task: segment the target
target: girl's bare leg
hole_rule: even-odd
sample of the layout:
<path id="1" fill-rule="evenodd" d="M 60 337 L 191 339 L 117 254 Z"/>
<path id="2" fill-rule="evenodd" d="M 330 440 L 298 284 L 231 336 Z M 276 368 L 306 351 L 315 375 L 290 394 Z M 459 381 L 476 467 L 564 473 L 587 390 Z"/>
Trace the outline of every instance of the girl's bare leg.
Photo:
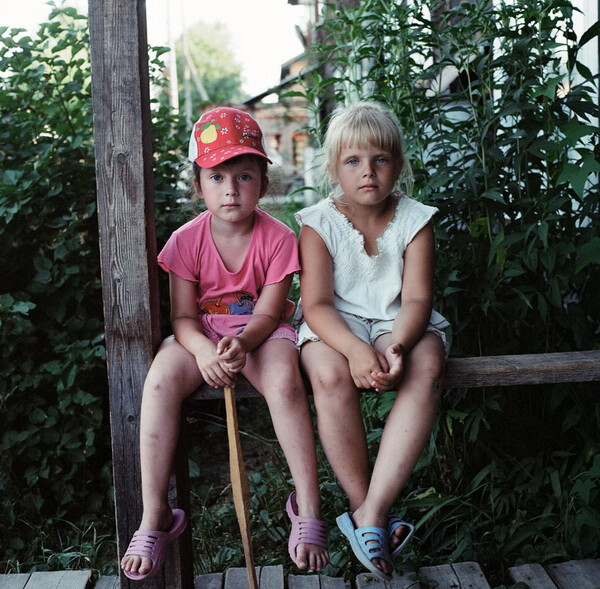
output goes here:
<path id="1" fill-rule="evenodd" d="M 320 496 L 317 475 L 316 451 L 312 420 L 308 399 L 299 370 L 298 357 L 295 345 L 288 339 L 272 339 L 265 342 L 248 356 L 243 373 L 258 391 L 262 393 L 268 405 L 276 435 L 286 458 L 296 489 L 299 516 L 321 519 Z M 306 569 L 320 570 L 326 566 L 329 561 L 329 556 L 326 548 L 310 544 L 299 544 L 296 553 L 299 568 Z"/>
<path id="2" fill-rule="evenodd" d="M 387 419 L 367 494 L 363 504 L 354 511 L 353 518 L 356 526 L 371 526 L 386 527 L 388 514 L 394 502 L 404 487 L 416 464 L 431 433 L 440 397 L 445 356 L 441 340 L 434 334 L 427 332 L 406 357 L 404 375 L 399 388 L 397 397 Z M 379 349 L 384 349 L 391 344 L 391 335 L 379 337 L 375 345 Z M 375 564 L 387 573 L 391 573 L 390 564 L 374 559 Z M 391 544 L 397 545 L 399 541 L 397 537 Z M 402 530 L 398 529 L 398 534 L 402 534 Z"/>
<path id="3" fill-rule="evenodd" d="M 328 459 L 337 478 L 348 497 L 350 510 L 353 511 L 363 504 L 367 495 L 370 480 L 366 438 L 359 400 L 359 392 L 351 377 L 347 360 L 344 356 L 323 342 L 306 342 L 302 347 L 301 356 L 301 364 L 311 382 L 317 413 L 318 429 L 321 442 Z"/>
<path id="4" fill-rule="evenodd" d="M 140 435 L 140 450 L 143 514 L 139 529 L 144 530 L 166 531 L 172 526 L 172 513 L 167 501 L 168 486 L 179 437 L 182 402 L 202 383 L 202 378 L 194 357 L 171 336 L 162 343 L 145 380 L 141 408 Z M 149 571 L 152 565 L 150 559 L 137 556 L 130 556 L 122 558 L 122 568 L 130 572 L 143 574 Z"/>

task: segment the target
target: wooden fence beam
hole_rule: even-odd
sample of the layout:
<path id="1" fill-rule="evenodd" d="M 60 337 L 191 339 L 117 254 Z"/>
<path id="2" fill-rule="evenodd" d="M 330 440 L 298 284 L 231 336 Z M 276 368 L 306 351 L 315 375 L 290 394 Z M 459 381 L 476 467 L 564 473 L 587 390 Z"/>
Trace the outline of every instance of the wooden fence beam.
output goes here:
<path id="1" fill-rule="evenodd" d="M 118 549 L 119 560 L 140 520 L 142 511 L 139 456 L 139 412 L 143 383 L 160 338 L 155 234 L 147 39 L 144 0 L 94 0 L 89 5 L 97 192 L 108 372 Z M 193 587 L 191 564 L 191 538 L 189 530 L 176 545 L 159 576 L 143 583 L 131 583 L 136 587 L 168 588 Z M 185 506 L 186 498 L 179 502 L 176 482 L 171 502 Z M 121 575 L 121 587 L 130 587 L 129 579 Z"/>
<path id="2" fill-rule="evenodd" d="M 472 388 L 488 386 L 514 386 L 538 384 L 550 384 L 572 382 L 583 382 L 600 381 L 600 349 L 591 351 L 514 355 L 460 358 L 450 358 L 447 364 L 444 384 L 445 388 Z M 204 383 L 189 400 L 191 401 L 223 398 L 223 390 L 210 387 Z M 236 396 L 241 399 L 261 396 L 243 377 L 239 377 L 236 386 Z"/>

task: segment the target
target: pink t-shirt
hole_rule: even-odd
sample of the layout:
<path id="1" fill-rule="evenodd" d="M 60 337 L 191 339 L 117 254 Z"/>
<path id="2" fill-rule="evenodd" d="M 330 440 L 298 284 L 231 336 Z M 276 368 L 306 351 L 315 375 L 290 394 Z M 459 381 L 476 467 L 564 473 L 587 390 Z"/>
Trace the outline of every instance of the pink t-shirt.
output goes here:
<path id="1" fill-rule="evenodd" d="M 278 283 L 288 275 L 300 270 L 296 237 L 291 229 L 263 211 L 256 209 L 252 238 L 242 266 L 238 272 L 229 272 L 223 263 L 213 240 L 210 227 L 211 213 L 206 211 L 176 230 L 171 236 L 158 256 L 158 263 L 165 270 L 173 273 L 183 279 L 196 283 L 199 315 L 207 314 L 210 322 L 234 331 L 243 328 L 250 318 L 263 286 Z M 293 303 L 287 299 L 282 315 L 283 320 L 293 313 Z"/>

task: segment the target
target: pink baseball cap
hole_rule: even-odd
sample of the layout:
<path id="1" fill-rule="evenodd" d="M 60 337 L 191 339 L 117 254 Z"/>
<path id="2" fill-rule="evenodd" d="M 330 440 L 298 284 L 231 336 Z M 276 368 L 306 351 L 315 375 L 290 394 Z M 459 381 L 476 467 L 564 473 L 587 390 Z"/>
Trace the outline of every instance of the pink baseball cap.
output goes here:
<path id="1" fill-rule="evenodd" d="M 194 125 L 189 144 L 189 160 L 204 168 L 214 167 L 231 158 L 245 154 L 253 154 L 264 158 L 272 164 L 265 151 L 262 132 L 256 120 L 247 113 L 231 107 L 218 107 L 203 114 Z"/>

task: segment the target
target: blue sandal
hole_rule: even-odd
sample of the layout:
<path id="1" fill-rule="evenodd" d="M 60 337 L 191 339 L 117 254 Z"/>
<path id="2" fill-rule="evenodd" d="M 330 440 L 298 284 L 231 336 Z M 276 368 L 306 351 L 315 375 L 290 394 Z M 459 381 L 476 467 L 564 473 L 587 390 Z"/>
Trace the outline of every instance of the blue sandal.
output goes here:
<path id="1" fill-rule="evenodd" d="M 407 527 L 408 531 L 404 538 L 390 553 L 390 557 L 393 559 L 402 551 L 411 540 L 415 530 L 414 526 L 394 516 L 388 516 L 387 525 L 388 539 L 391 539 L 396 529 L 401 526 Z M 391 543 L 390 548 L 391 550 Z"/>
<path id="2" fill-rule="evenodd" d="M 346 536 L 357 559 L 372 573 L 378 577 L 386 581 L 392 581 L 392 576 L 383 572 L 373 563 L 371 559 L 378 558 L 382 559 L 392 565 L 391 559 L 388 548 L 388 531 L 383 528 L 369 526 L 365 527 L 355 528 L 354 524 L 349 514 L 345 513 L 336 518 L 336 522 L 341 532 Z"/>

